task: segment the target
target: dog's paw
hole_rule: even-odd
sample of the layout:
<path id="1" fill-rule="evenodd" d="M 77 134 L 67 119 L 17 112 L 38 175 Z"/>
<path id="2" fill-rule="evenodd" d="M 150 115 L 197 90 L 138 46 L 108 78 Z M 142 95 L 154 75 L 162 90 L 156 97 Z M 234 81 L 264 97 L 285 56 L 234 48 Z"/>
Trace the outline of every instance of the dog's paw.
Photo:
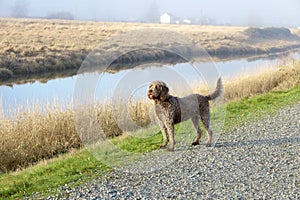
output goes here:
<path id="1" fill-rule="evenodd" d="M 194 146 L 199 145 L 201 143 L 198 141 L 196 141 L 191 144 Z"/>
<path id="2" fill-rule="evenodd" d="M 163 144 L 161 146 L 160 144 L 160 149 L 165 149 L 167 145 Z"/>
<path id="3" fill-rule="evenodd" d="M 207 143 L 206 146 L 207 147 L 211 147 L 212 146 L 211 143 Z"/>
<path id="4" fill-rule="evenodd" d="M 173 152 L 174 150 L 174 148 L 167 148 L 168 153 L 169 152 Z"/>

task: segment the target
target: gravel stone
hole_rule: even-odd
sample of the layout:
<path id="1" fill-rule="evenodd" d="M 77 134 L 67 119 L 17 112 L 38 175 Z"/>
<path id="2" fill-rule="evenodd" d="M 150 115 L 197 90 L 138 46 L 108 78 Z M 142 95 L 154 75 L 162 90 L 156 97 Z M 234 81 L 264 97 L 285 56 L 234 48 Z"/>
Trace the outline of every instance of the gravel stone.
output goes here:
<path id="1" fill-rule="evenodd" d="M 67 197 L 67 199 L 300 199 L 300 125 L 300 104 L 297 105 L 286 108 L 277 113 L 276 116 L 269 116 L 257 122 L 245 124 L 233 131 L 229 133 L 222 134 L 214 148 L 205 155 L 200 154 L 198 148 L 191 148 L 177 160 L 168 166 L 152 173 L 140 174 L 128 173 L 121 170 L 110 172 L 103 178 L 96 179 L 79 186 L 74 187 L 64 186 L 57 190 L 57 194 L 46 199 L 58 199 Z M 199 148 L 206 148 L 201 145 Z"/>

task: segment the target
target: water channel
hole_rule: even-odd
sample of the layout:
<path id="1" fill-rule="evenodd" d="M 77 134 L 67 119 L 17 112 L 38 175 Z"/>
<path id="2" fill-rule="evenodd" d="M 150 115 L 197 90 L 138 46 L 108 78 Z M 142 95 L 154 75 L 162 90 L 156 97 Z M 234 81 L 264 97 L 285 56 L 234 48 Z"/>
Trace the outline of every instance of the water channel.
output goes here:
<path id="1" fill-rule="evenodd" d="M 100 73 L 78 75 L 71 77 L 51 80 L 46 83 L 37 82 L 18 85 L 13 85 L 13 87 L 5 86 L 0 86 L 0 113 L 3 112 L 7 114 L 11 112 L 21 111 L 37 105 L 41 107 L 48 106 L 56 106 L 64 108 L 67 105 L 72 103 L 76 83 L 78 76 L 86 76 L 87 79 L 94 78 L 98 79 L 97 86 L 93 94 L 96 102 L 111 98 L 114 92 L 114 89 L 126 75 L 130 74 L 131 80 L 133 84 L 135 78 L 142 77 L 149 75 L 156 77 L 165 72 L 170 72 L 170 78 L 171 80 L 173 71 L 189 83 L 203 81 L 199 75 L 193 70 L 195 70 L 191 64 L 187 63 L 182 63 L 171 66 L 167 65 L 161 66 L 154 66 L 140 67 L 128 70 L 123 70 L 116 73 Z M 300 60 L 300 51 L 290 53 L 271 55 L 267 57 L 256 57 L 214 62 L 206 63 L 208 62 L 200 63 L 201 66 L 206 67 L 216 67 L 224 81 L 229 81 L 241 75 L 258 73 L 260 71 L 276 67 L 292 60 Z M 146 98 L 146 85 L 136 89 L 133 95 L 139 98 Z M 86 87 L 89 87 L 88 82 Z M 174 83 L 176 85 L 176 79 Z"/>

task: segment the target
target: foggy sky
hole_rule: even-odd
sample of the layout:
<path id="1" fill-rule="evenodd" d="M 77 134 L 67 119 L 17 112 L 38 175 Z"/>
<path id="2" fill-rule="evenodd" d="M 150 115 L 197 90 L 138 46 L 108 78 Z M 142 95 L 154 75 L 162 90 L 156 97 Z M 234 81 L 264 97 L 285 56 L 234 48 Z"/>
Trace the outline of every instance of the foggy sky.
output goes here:
<path id="1" fill-rule="evenodd" d="M 21 1 L 26 2 L 27 8 L 27 15 L 31 17 L 42 17 L 57 12 L 70 12 L 77 20 L 91 20 L 114 21 L 143 21 L 151 6 L 156 3 L 160 13 L 167 12 L 182 18 L 199 18 L 204 16 L 215 19 L 219 23 L 229 23 L 233 25 L 248 25 L 255 24 L 263 26 L 277 26 L 300 27 L 300 0 L 208 0 L 187 0 L 183 1 L 167 0 L 0 0 L 0 16 L 11 16 L 12 11 L 15 1 Z"/>

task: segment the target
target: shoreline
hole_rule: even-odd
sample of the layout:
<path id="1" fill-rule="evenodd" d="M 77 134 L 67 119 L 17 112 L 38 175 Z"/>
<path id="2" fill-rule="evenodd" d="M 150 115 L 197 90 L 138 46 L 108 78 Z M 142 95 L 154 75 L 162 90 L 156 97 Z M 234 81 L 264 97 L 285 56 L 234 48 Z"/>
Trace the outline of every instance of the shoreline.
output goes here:
<path id="1" fill-rule="evenodd" d="M 33 83 L 37 81 L 42 83 L 46 83 L 51 80 L 59 78 L 66 78 L 78 75 L 81 65 L 73 68 L 64 69 L 60 70 L 55 70 L 43 71 L 39 73 L 35 73 L 17 74 L 7 79 L 0 76 L 0 86 L 7 86 L 11 87 L 16 84 L 18 85 L 20 84 Z M 240 51 L 236 50 L 235 56 L 228 56 L 224 55 L 216 56 L 212 56 L 211 59 L 214 62 L 220 62 L 233 60 L 238 59 L 258 59 L 270 56 L 270 55 L 283 54 L 296 51 L 300 49 L 300 44 L 294 46 L 290 48 L 289 47 L 277 49 L 277 48 L 271 52 L 265 53 L 259 50 L 257 51 L 253 50 L 245 51 L 240 55 Z M 140 65 L 152 63 L 153 61 L 157 62 L 157 58 L 162 60 L 158 63 L 162 65 L 160 66 L 167 65 L 174 65 L 185 62 L 187 61 L 179 57 L 174 56 L 168 57 L 161 57 L 165 55 L 157 55 L 148 60 L 143 61 L 138 61 L 133 64 L 130 62 L 127 63 L 123 60 L 121 63 L 117 62 L 109 66 L 112 67 L 112 70 L 108 70 L 104 72 L 111 73 L 115 73 L 119 72 L 123 70 L 133 69 L 135 67 Z M 134 59 L 139 60 L 139 56 L 145 58 L 145 55 L 137 55 Z M 94 69 L 94 71 L 101 71 L 100 67 L 99 69 Z M 130 61 L 130 59 L 127 60 Z"/>
<path id="2" fill-rule="evenodd" d="M 13 87 L 13 85 L 20 85 L 28 83 L 32 83 L 36 82 L 47 83 L 48 81 L 60 78 L 66 78 L 78 75 L 79 68 L 51 71 L 39 73 L 31 74 L 24 74 L 16 75 L 8 79 L 2 80 L 0 75 L 0 86 L 6 86 Z M 267 53 L 257 54 L 252 54 L 253 51 L 249 51 L 249 54 L 245 54 L 241 56 L 237 56 L 225 57 L 227 56 L 219 57 L 212 57 L 212 62 L 221 62 L 233 60 L 238 59 L 257 59 L 266 58 L 272 55 L 289 53 L 298 51 L 300 49 L 300 45 L 291 49 L 289 48 L 281 49 L 277 51 Z M 104 72 L 111 73 L 115 73 L 119 72 L 123 70 L 132 69 L 139 65 L 148 64 L 148 62 L 138 62 L 134 65 L 128 64 L 125 68 L 118 69 L 118 64 L 115 65 L 115 70 L 108 70 Z M 167 65 L 174 65 L 186 62 L 180 58 L 172 58 L 166 59 L 158 63 L 160 66 Z M 154 59 L 149 61 L 150 64 L 153 61 L 158 61 Z"/>

